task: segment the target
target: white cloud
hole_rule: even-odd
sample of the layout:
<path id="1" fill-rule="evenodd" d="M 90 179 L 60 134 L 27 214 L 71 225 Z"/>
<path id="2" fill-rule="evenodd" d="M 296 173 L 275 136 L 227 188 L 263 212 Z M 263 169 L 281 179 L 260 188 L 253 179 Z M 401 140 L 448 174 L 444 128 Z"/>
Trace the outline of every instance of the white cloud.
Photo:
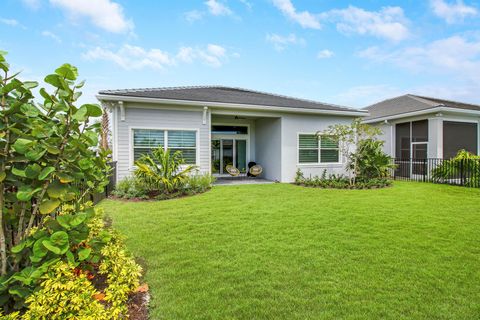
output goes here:
<path id="1" fill-rule="evenodd" d="M 320 20 L 319 16 L 317 16 L 307 11 L 298 12 L 290 0 L 273 0 L 273 4 L 287 17 L 297 23 L 304 28 L 319 29 L 321 28 Z"/>
<path id="2" fill-rule="evenodd" d="M 212 15 L 219 16 L 226 15 L 230 15 L 233 13 L 232 10 L 222 3 L 217 0 L 209 0 L 205 2 L 205 5 L 207 5 L 209 11 Z"/>
<path id="3" fill-rule="evenodd" d="M 398 88 L 385 84 L 381 84 L 377 85 L 369 85 L 355 86 L 347 89 L 333 97 L 337 104 L 346 105 L 357 107 L 364 107 L 383 100 L 404 94 L 405 93 Z"/>
<path id="4" fill-rule="evenodd" d="M 224 47 L 214 44 L 209 44 L 205 47 L 201 48 L 193 47 L 181 47 L 176 55 L 157 49 L 145 49 L 141 47 L 126 44 L 115 51 L 107 48 L 97 47 L 87 51 L 82 55 L 85 59 L 93 61 L 100 60 L 110 61 L 116 64 L 126 70 L 137 70 L 147 68 L 159 70 L 167 67 L 176 65 L 180 62 L 185 63 L 191 63 L 199 61 L 209 66 L 216 67 L 222 66 L 228 59 L 227 51 Z"/>
<path id="5" fill-rule="evenodd" d="M 17 20 L 13 19 L 0 18 L 0 22 L 6 25 L 12 26 L 16 27 L 14 26 L 20 26 L 20 24 Z"/>
<path id="6" fill-rule="evenodd" d="M 451 24 L 463 21 L 466 18 L 470 16 L 471 17 L 478 15 L 478 9 L 472 6 L 465 5 L 462 0 L 456 0 L 454 3 L 450 4 L 442 0 L 431 0 L 430 3 L 434 13 L 439 17 L 443 19 L 448 23 Z"/>
<path id="7" fill-rule="evenodd" d="M 285 49 L 287 46 L 292 45 L 305 45 L 306 41 L 302 38 L 297 37 L 295 34 L 290 34 L 286 36 L 284 36 L 276 34 L 267 34 L 266 37 L 267 42 L 272 43 L 274 47 L 277 51 L 281 51 Z"/>
<path id="8" fill-rule="evenodd" d="M 414 72 L 427 72 L 435 74 L 448 74 L 453 76 L 458 79 L 462 79 L 472 81 L 477 84 L 480 84 L 480 40 L 470 40 L 459 35 L 434 41 L 422 46 L 413 46 L 404 48 L 389 52 L 383 50 L 377 47 L 371 47 L 360 52 L 359 56 L 365 58 L 381 63 L 391 63 Z"/>
<path id="9" fill-rule="evenodd" d="M 158 49 L 154 49 L 146 50 L 140 47 L 126 44 L 116 51 L 111 50 L 99 47 L 90 50 L 83 54 L 83 57 L 88 60 L 102 60 L 111 61 L 118 65 L 124 69 L 129 70 L 141 69 L 146 67 L 156 69 L 162 69 L 167 66 L 172 65 L 174 62 L 167 52 L 166 53 Z"/>
<path id="10" fill-rule="evenodd" d="M 46 30 L 42 31 L 41 34 L 42 36 L 50 38 L 54 40 L 59 43 L 61 42 L 61 41 L 60 37 L 53 33 L 53 32 Z"/>
<path id="11" fill-rule="evenodd" d="M 248 10 L 252 9 L 253 5 L 251 4 L 252 3 L 246 0 L 240 0 L 240 2 L 246 6 Z"/>
<path id="12" fill-rule="evenodd" d="M 185 19 L 189 22 L 192 23 L 203 18 L 204 14 L 203 12 L 197 10 L 193 10 L 185 13 L 184 14 Z"/>
<path id="13" fill-rule="evenodd" d="M 336 22 L 337 28 L 340 32 L 347 33 L 356 33 L 362 35 L 371 35 L 377 37 L 386 39 L 397 42 L 406 39 L 409 35 L 409 31 L 407 25 L 407 20 L 404 15 L 403 9 L 399 7 L 385 7 L 378 11 L 367 11 L 363 9 L 352 6 L 347 7 L 349 8 L 343 9 L 332 10 L 323 14 L 322 16 Z"/>
<path id="14" fill-rule="evenodd" d="M 83 17 L 90 19 L 93 24 L 109 32 L 116 33 L 127 33 L 132 31 L 134 27 L 133 21 L 128 19 L 124 16 L 123 7 L 116 2 L 109 0 L 92 0 L 88 1 L 80 0 L 50 0 L 50 3 L 55 6 L 59 7 L 64 10 L 71 19 L 77 19 Z"/>
<path id="15" fill-rule="evenodd" d="M 331 51 L 327 49 L 323 49 L 325 50 L 321 50 L 317 55 L 317 58 L 320 59 L 325 59 L 330 58 L 334 56 L 334 52 Z"/>
<path id="16" fill-rule="evenodd" d="M 36 10 L 36 9 L 40 8 L 41 5 L 41 1 L 39 0 L 22 0 L 22 3 L 29 8 L 32 9 Z"/>
<path id="17" fill-rule="evenodd" d="M 220 45 L 212 44 L 208 44 L 206 48 L 182 47 L 177 54 L 176 58 L 179 62 L 192 63 L 198 60 L 209 66 L 214 67 L 220 67 L 226 62 L 228 58 L 226 49 Z"/>

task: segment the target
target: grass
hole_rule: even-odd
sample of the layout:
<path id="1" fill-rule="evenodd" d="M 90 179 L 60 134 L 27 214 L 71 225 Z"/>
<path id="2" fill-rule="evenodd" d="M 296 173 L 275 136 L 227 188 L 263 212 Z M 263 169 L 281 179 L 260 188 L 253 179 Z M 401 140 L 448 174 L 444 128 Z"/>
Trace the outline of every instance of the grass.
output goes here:
<path id="1" fill-rule="evenodd" d="M 118 229 L 128 237 L 127 244 L 136 255 L 144 258 L 147 269 L 146 280 L 150 286 L 152 297 L 150 313 L 152 319 L 476 319 L 480 316 L 480 190 L 429 184 L 398 182 L 391 188 L 376 190 L 323 190 L 284 184 L 229 186 L 217 187 L 202 195 L 175 200 L 137 203 L 108 200 L 101 203 Z"/>

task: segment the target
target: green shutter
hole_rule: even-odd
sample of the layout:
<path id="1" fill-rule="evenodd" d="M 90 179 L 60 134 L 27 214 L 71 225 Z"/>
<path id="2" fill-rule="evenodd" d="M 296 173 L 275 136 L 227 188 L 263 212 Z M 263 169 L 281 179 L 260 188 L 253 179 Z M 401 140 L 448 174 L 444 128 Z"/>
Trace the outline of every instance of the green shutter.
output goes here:
<path id="1" fill-rule="evenodd" d="M 146 147 L 155 148 L 164 145 L 164 131 L 162 130 L 135 129 L 134 129 L 134 147 Z"/>
<path id="2" fill-rule="evenodd" d="M 320 140 L 321 142 L 321 148 L 334 149 L 338 148 L 338 141 L 337 141 L 332 137 L 326 136 L 322 136 Z"/>
<path id="3" fill-rule="evenodd" d="M 196 132 L 194 131 L 168 131 L 168 147 L 171 148 L 195 148 L 196 146 Z"/>
<path id="4" fill-rule="evenodd" d="M 183 160 L 184 159 L 186 164 L 196 164 L 196 149 L 188 149 L 184 148 L 178 149 L 174 148 L 170 148 L 169 150 L 172 155 L 174 153 L 179 150 L 182 155 Z"/>
<path id="5" fill-rule="evenodd" d="M 318 163 L 318 150 L 299 149 L 299 163 Z"/>
<path id="6" fill-rule="evenodd" d="M 316 136 L 317 135 L 306 134 L 302 134 L 300 135 L 299 136 L 299 148 L 302 149 L 313 149 L 317 148 L 318 150 L 318 140 Z"/>
<path id="7" fill-rule="evenodd" d="M 320 153 L 321 157 L 321 162 L 324 163 L 338 163 L 339 161 L 339 151 L 337 150 L 322 149 Z"/>

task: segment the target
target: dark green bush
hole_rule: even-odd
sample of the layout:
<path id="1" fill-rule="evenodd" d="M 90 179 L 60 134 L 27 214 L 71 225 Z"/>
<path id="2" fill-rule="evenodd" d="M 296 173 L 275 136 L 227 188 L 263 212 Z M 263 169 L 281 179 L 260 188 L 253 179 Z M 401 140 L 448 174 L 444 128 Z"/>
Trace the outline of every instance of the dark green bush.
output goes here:
<path id="1" fill-rule="evenodd" d="M 326 170 L 324 170 L 321 176 L 316 176 L 308 178 L 305 178 L 301 170 L 297 170 L 297 176 L 296 174 L 295 184 L 304 186 L 309 187 L 326 188 L 343 189 L 366 189 L 381 188 L 386 187 L 391 185 L 391 180 L 386 178 L 372 178 L 370 179 L 362 177 L 356 179 L 355 184 L 351 184 L 351 180 L 347 177 L 343 175 L 338 175 L 332 174 L 327 176 Z"/>

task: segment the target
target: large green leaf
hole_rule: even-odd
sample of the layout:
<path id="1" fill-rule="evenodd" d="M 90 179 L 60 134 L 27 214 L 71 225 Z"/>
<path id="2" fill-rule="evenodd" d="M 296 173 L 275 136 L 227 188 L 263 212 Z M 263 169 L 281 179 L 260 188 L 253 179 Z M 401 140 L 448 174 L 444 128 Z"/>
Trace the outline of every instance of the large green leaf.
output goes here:
<path id="1" fill-rule="evenodd" d="M 70 222 L 70 225 L 74 227 L 75 227 L 79 225 L 85 221 L 87 217 L 87 214 L 82 212 L 76 214 L 70 217 L 72 217 L 72 218 Z"/>
<path id="2" fill-rule="evenodd" d="M 21 186 L 18 190 L 16 195 L 18 200 L 21 201 L 30 201 L 34 194 L 41 190 L 41 188 L 39 188 L 33 189 L 32 187 L 28 186 Z"/>
<path id="3" fill-rule="evenodd" d="M 89 257 L 92 250 L 91 248 L 80 247 L 78 251 L 78 258 L 81 262 Z"/>
<path id="4" fill-rule="evenodd" d="M 6 176 L 6 172 L 5 171 L 1 171 L 3 172 L 0 172 L 0 182 L 3 182 L 5 180 Z"/>
<path id="5" fill-rule="evenodd" d="M 60 201 L 56 199 L 49 199 L 44 201 L 40 204 L 39 209 L 41 214 L 48 214 L 52 212 L 58 207 L 61 205 Z"/>
<path id="6" fill-rule="evenodd" d="M 37 259 L 40 259 L 45 256 L 48 252 L 48 251 L 44 245 L 43 247 L 43 241 L 47 239 L 48 238 L 44 237 L 39 239 L 34 243 L 32 251 L 33 251 L 33 257 Z"/>
<path id="7" fill-rule="evenodd" d="M 55 168 L 53 167 L 45 167 L 40 173 L 38 177 L 39 180 L 45 180 L 49 175 L 55 171 Z"/>
<path id="8" fill-rule="evenodd" d="M 35 150 L 30 150 L 25 153 L 25 157 L 29 160 L 33 161 L 37 161 L 45 154 L 46 150 L 42 150 L 34 149 Z"/>
<path id="9" fill-rule="evenodd" d="M 64 64 L 55 70 L 56 73 L 61 76 L 69 80 L 76 80 L 76 79 L 78 76 L 78 71 L 76 67 L 66 63 L 67 64 Z"/>
<path id="10" fill-rule="evenodd" d="M 63 79 L 58 75 L 56 74 L 49 74 L 51 75 L 47 75 L 44 80 L 46 83 L 50 84 L 55 87 L 61 89 L 65 87 Z"/>
<path id="11" fill-rule="evenodd" d="M 95 104 L 85 104 L 81 106 L 83 107 L 86 106 L 88 110 L 88 115 L 92 117 L 100 117 L 103 113 L 102 109 L 99 105 Z"/>
<path id="12" fill-rule="evenodd" d="M 16 167 L 12 167 L 12 169 L 11 170 L 13 174 L 17 176 L 26 178 L 27 176 L 25 170 L 17 169 Z"/>
<path id="13" fill-rule="evenodd" d="M 78 109 L 72 117 L 74 119 L 80 122 L 86 120 L 86 119 L 88 116 L 88 109 L 86 105 L 84 105 Z"/>
<path id="14" fill-rule="evenodd" d="M 47 239 L 42 242 L 45 247 L 49 250 L 56 254 L 62 254 L 66 252 L 68 250 L 69 246 L 69 238 L 67 233 L 63 231 L 57 231 L 51 235 L 49 239 Z"/>
<path id="15" fill-rule="evenodd" d="M 11 252 L 15 254 L 20 253 L 24 248 L 26 243 L 27 242 L 23 241 L 22 242 L 15 246 L 11 248 Z"/>
<path id="16" fill-rule="evenodd" d="M 28 165 L 25 170 L 25 176 L 30 179 L 33 179 L 38 176 L 41 170 L 41 168 L 37 163 L 33 163 L 35 164 Z"/>
<path id="17" fill-rule="evenodd" d="M 48 194 L 50 198 L 54 198 L 57 199 L 62 197 L 68 191 L 68 187 L 65 185 L 60 183 L 59 181 L 55 180 L 55 181 L 51 183 L 47 189 L 47 194 Z"/>
<path id="18" fill-rule="evenodd" d="M 59 224 L 64 228 L 68 230 L 71 228 L 70 222 L 72 218 L 72 216 L 70 215 L 58 215 L 56 219 Z"/>
<path id="19" fill-rule="evenodd" d="M 60 180 L 61 183 L 69 183 L 74 181 L 74 178 L 67 174 L 58 172 L 56 174 Z"/>
<path id="20" fill-rule="evenodd" d="M 25 154 L 30 148 L 33 144 L 33 141 L 31 140 L 20 138 L 18 138 L 12 146 L 16 152 L 17 152 L 21 154 Z"/>

